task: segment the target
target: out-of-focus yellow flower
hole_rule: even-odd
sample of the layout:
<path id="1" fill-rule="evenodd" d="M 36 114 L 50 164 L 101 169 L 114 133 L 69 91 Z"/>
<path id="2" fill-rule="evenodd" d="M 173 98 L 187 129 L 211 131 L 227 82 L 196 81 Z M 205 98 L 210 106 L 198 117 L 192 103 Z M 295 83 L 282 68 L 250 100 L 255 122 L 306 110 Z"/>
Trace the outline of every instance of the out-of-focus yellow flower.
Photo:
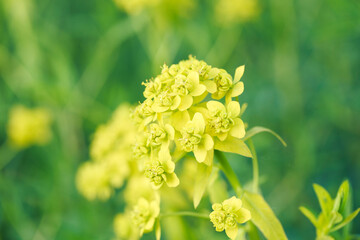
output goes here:
<path id="1" fill-rule="evenodd" d="M 107 174 L 106 167 L 103 163 L 91 162 L 86 162 L 79 168 L 77 173 L 76 180 L 76 184 L 78 189 L 87 199 L 92 200 L 98 198 L 104 200 L 108 199 L 112 193 L 112 189 L 109 184 L 109 180 Z"/>
<path id="2" fill-rule="evenodd" d="M 108 199 L 114 191 L 114 188 L 120 188 L 133 169 L 132 164 L 133 157 L 132 147 L 136 134 L 136 129 L 129 116 L 130 112 L 130 106 L 125 104 L 118 107 L 109 122 L 99 127 L 96 132 L 93 141 L 92 140 L 90 154 L 93 160 L 84 164 L 79 168 L 76 179 L 76 183 L 79 190 L 84 196 L 90 200 L 93 200 L 97 198 L 104 200 Z"/>
<path id="3" fill-rule="evenodd" d="M 156 190 L 155 192 L 151 186 L 151 185 L 146 177 L 142 174 L 138 174 L 131 177 L 127 183 L 124 193 L 124 197 L 127 204 L 131 206 L 131 205 L 135 205 L 137 203 L 138 199 L 143 198 L 149 201 L 157 200 L 161 200 L 159 198 L 159 194 Z"/>
<path id="4" fill-rule="evenodd" d="M 49 142 L 52 135 L 50 127 L 51 123 L 51 118 L 50 114 L 46 109 L 40 108 L 29 109 L 21 105 L 17 105 L 12 108 L 10 112 L 9 120 L 7 129 L 7 133 L 10 141 L 15 147 L 20 148 L 25 148 L 31 145 L 35 144 L 39 145 L 43 145 Z"/>
<path id="5" fill-rule="evenodd" d="M 219 0 L 215 6 L 215 12 L 217 20 L 222 24 L 226 25 L 236 23 L 248 21 L 253 19 L 258 16 L 259 12 L 259 5 L 258 0 Z"/>
<path id="6" fill-rule="evenodd" d="M 131 217 L 129 213 L 125 213 L 123 214 L 117 214 L 115 218 L 114 219 L 113 228 L 114 226 L 114 231 L 116 235 L 117 239 L 126 240 L 137 240 L 140 238 L 138 230 L 132 223 L 131 221 Z"/>
<path id="7" fill-rule="evenodd" d="M 135 135 L 135 127 L 131 120 L 129 116 L 130 112 L 130 107 L 127 103 L 119 106 L 113 114 L 109 122 L 100 126 L 96 131 L 90 147 L 90 154 L 93 159 L 96 160 L 100 159 L 105 156 L 109 153 L 115 150 L 116 151 L 120 149 L 126 151 L 128 146 L 131 144 Z"/>
<path id="8" fill-rule="evenodd" d="M 122 9 L 129 14 L 136 14 L 143 10 L 145 8 L 153 6 L 159 3 L 162 0 L 114 0 L 114 1 L 118 7 Z"/>
<path id="9" fill-rule="evenodd" d="M 216 229 L 216 231 L 220 232 L 224 230 L 230 239 L 235 239 L 237 235 L 238 231 L 238 223 L 242 224 L 246 222 L 251 219 L 251 215 L 250 211 L 242 207 L 242 201 L 235 197 L 226 200 L 221 203 L 216 203 L 212 205 L 213 212 L 210 213 L 210 219 Z"/>
<path id="10" fill-rule="evenodd" d="M 139 198 L 137 205 L 132 209 L 131 214 L 132 222 L 136 228 L 138 228 L 141 237 L 144 233 L 152 231 L 154 227 L 155 219 L 159 216 L 160 210 L 159 202 L 157 201 L 152 201 L 150 202 L 143 198 Z"/>

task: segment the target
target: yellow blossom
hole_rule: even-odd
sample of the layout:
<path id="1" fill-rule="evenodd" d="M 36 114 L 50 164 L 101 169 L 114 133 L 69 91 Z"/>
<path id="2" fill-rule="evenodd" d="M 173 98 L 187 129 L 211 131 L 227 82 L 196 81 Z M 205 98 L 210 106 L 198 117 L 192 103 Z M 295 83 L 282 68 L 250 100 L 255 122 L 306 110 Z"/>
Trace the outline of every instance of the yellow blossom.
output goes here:
<path id="1" fill-rule="evenodd" d="M 219 0 L 215 6 L 215 11 L 216 17 L 219 22 L 224 25 L 228 25 L 251 20 L 258 16 L 259 12 L 259 5 L 258 0 Z"/>
<path id="2" fill-rule="evenodd" d="M 177 176 L 174 172 L 175 168 L 175 163 L 171 160 L 171 156 L 165 151 L 160 151 L 158 155 L 158 157 L 154 156 L 145 163 L 145 175 L 150 181 L 154 189 L 158 189 L 162 186 L 164 182 L 170 187 L 175 187 L 179 185 L 179 180 Z"/>
<path id="3" fill-rule="evenodd" d="M 131 212 L 131 216 L 132 222 L 137 229 L 138 229 L 141 237 L 144 233 L 152 231 L 154 227 L 155 220 L 159 215 L 160 211 L 159 202 L 157 201 L 152 201 L 150 202 L 143 198 L 140 198 L 137 203 L 137 205 L 133 208 Z"/>
<path id="4" fill-rule="evenodd" d="M 212 137 L 208 134 L 205 133 L 205 121 L 201 113 L 195 113 L 193 120 L 188 122 L 185 126 L 182 132 L 182 138 L 179 139 L 184 151 L 188 152 L 193 151 L 195 156 L 196 160 L 200 163 L 204 162 L 208 151 L 213 150 L 214 143 Z"/>
<path id="5" fill-rule="evenodd" d="M 45 109 L 41 108 L 29 109 L 21 105 L 17 105 L 12 108 L 10 112 L 9 120 L 7 128 L 7 133 L 10 141 L 15 147 L 20 148 L 25 148 L 31 145 L 35 144 L 39 145 L 43 145 L 49 142 L 52 135 L 50 127 L 51 123 L 51 117 L 49 112 Z"/>
<path id="6" fill-rule="evenodd" d="M 125 240 L 137 240 L 140 238 L 138 230 L 132 223 L 130 214 L 128 213 L 124 213 L 126 214 L 117 214 L 114 219 L 113 226 L 117 239 Z"/>
<path id="7" fill-rule="evenodd" d="M 213 212 L 210 213 L 210 219 L 214 226 L 218 232 L 225 231 L 227 235 L 230 239 L 235 239 L 237 235 L 238 231 L 238 223 L 243 224 L 251 219 L 251 215 L 250 211 L 242 207 L 242 201 L 235 197 L 231 198 L 226 200 L 221 203 L 216 203 L 212 205 Z"/>
<path id="8" fill-rule="evenodd" d="M 212 136 L 217 136 L 222 142 L 226 139 L 229 134 L 234 137 L 241 138 L 245 136 L 245 129 L 243 121 L 239 118 L 240 112 L 240 104 L 234 101 L 230 102 L 225 106 L 221 103 L 216 101 L 208 101 L 207 104 L 207 108 L 209 112 L 209 115 L 207 127 L 209 132 Z"/>

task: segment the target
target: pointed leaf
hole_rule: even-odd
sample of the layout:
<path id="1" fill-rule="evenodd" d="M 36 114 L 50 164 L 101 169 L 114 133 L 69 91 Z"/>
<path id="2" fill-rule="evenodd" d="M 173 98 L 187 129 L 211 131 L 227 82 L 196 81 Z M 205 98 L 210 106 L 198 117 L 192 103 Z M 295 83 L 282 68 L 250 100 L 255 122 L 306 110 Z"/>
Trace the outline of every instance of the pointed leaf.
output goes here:
<path id="1" fill-rule="evenodd" d="M 287 240 L 286 235 L 280 222 L 275 215 L 270 207 L 266 202 L 263 197 L 259 194 L 252 193 L 248 192 L 245 192 L 242 199 L 243 203 L 243 207 L 250 211 L 252 216 L 251 220 L 264 235 L 268 240 Z"/>
<path id="2" fill-rule="evenodd" d="M 197 173 L 195 181 L 194 190 L 193 202 L 195 209 L 198 206 L 202 198 L 206 188 L 209 181 L 209 179 L 212 169 L 212 165 L 210 166 L 202 163 L 198 165 Z"/>
<path id="3" fill-rule="evenodd" d="M 330 195 L 327 191 L 326 189 L 325 189 L 321 186 L 317 184 L 313 184 L 313 187 L 317 196 L 321 209 L 324 214 L 324 215 L 327 219 L 328 217 L 329 216 L 333 206 L 333 201 Z"/>
<path id="4" fill-rule="evenodd" d="M 311 222 L 316 228 L 317 225 L 317 219 L 313 213 L 308 209 L 302 206 L 299 209 Z"/>
<path id="5" fill-rule="evenodd" d="M 227 152 L 236 153 L 242 155 L 246 157 L 250 157 L 251 159 L 252 155 L 251 152 L 247 146 L 244 142 L 245 141 L 229 136 L 223 141 L 221 141 L 217 139 L 215 139 L 215 143 L 214 148 L 220 151 Z"/>
<path id="6" fill-rule="evenodd" d="M 340 229 L 352 221 L 357 215 L 360 211 L 360 208 L 357 209 L 357 210 L 352 213 L 347 217 L 338 225 L 332 228 L 330 232 L 332 232 L 336 231 Z"/>
<path id="7" fill-rule="evenodd" d="M 259 126 L 256 126 L 247 131 L 245 137 L 241 140 L 245 141 L 250 138 L 258 134 L 259 133 L 264 132 L 268 132 L 275 136 L 285 147 L 287 146 L 286 142 L 276 133 L 273 131 L 267 128 Z"/>
<path id="8" fill-rule="evenodd" d="M 338 210 L 339 213 L 344 214 L 346 208 L 348 203 L 350 188 L 349 181 L 345 179 L 339 188 L 337 195 L 339 195 L 340 192 L 342 192 L 342 197 L 339 209 Z"/>
<path id="9" fill-rule="evenodd" d="M 226 186 L 226 183 L 223 178 L 219 177 L 219 170 L 218 168 L 214 168 L 214 172 L 213 170 L 212 172 L 209 179 L 209 183 L 207 187 L 207 191 L 208 191 L 211 203 L 217 203 L 222 202 L 227 199 L 228 199 L 228 194 Z"/>

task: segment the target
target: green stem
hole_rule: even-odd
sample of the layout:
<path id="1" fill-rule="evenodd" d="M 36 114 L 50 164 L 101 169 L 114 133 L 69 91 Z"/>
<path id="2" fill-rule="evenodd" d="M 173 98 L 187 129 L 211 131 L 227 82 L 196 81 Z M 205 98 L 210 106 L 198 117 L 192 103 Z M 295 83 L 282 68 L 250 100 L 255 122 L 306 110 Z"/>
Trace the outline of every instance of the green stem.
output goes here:
<path id="1" fill-rule="evenodd" d="M 251 138 L 249 138 L 248 141 L 249 147 L 253 157 L 252 156 L 253 172 L 253 191 L 257 193 L 259 188 L 259 169 L 257 156 L 253 142 Z"/>
<path id="2" fill-rule="evenodd" d="M 181 216 L 187 216 L 200 218 L 209 220 L 209 214 L 205 213 L 200 213 L 188 211 L 181 211 L 179 212 L 173 212 L 160 214 L 160 218 L 168 217 Z"/>
<path id="3" fill-rule="evenodd" d="M 231 185 L 235 192 L 239 197 L 242 195 L 243 191 L 242 187 L 235 173 L 231 167 L 227 159 L 223 153 L 221 151 L 215 150 L 215 154 L 218 160 L 225 175 L 228 179 Z"/>

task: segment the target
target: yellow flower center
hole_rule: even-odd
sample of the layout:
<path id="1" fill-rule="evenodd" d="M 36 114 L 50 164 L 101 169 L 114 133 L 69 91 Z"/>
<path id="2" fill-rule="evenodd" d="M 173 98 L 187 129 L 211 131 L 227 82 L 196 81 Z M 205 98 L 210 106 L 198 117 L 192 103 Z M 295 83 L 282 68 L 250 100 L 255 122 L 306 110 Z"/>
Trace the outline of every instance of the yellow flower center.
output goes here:
<path id="1" fill-rule="evenodd" d="M 158 185 L 162 184 L 164 180 L 162 175 L 165 173 L 164 169 L 160 162 L 157 160 L 152 160 L 154 161 L 147 162 L 145 165 L 145 177 L 149 178 L 151 182 L 152 182 L 156 185 Z"/>
<path id="2" fill-rule="evenodd" d="M 160 126 L 156 124 L 152 124 L 151 126 L 150 124 L 150 129 L 148 133 L 147 132 L 148 138 L 148 144 L 152 146 L 158 146 L 166 140 L 167 135 L 164 129 L 160 127 Z"/>

